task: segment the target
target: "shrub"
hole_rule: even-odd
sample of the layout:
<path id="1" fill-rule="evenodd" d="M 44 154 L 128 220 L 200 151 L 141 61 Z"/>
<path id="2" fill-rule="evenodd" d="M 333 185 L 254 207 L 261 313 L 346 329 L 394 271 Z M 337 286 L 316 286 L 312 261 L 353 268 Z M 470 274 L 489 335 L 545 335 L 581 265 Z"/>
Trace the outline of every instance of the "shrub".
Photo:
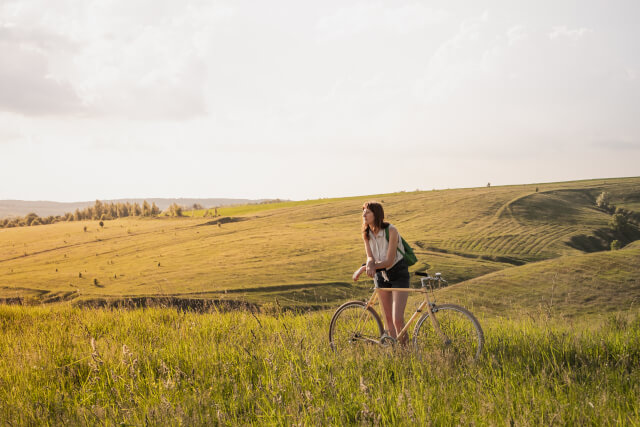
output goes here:
<path id="1" fill-rule="evenodd" d="M 624 215 L 619 213 L 615 213 L 611 218 L 609 225 L 611 229 L 617 232 L 623 232 L 627 229 L 628 223 L 627 217 Z"/>
<path id="2" fill-rule="evenodd" d="M 613 250 L 617 250 L 621 249 L 622 246 L 619 240 L 613 240 L 611 243 L 610 248 L 613 252 Z"/>
<path id="3" fill-rule="evenodd" d="M 31 225 L 33 221 L 34 221 L 39 218 L 37 214 L 33 213 L 30 213 L 25 216 L 23 221 L 25 225 Z"/>
<path id="4" fill-rule="evenodd" d="M 170 216 L 174 216 L 181 217 L 182 215 L 183 208 L 181 206 L 174 202 L 174 203 L 170 205 L 169 210 Z"/>

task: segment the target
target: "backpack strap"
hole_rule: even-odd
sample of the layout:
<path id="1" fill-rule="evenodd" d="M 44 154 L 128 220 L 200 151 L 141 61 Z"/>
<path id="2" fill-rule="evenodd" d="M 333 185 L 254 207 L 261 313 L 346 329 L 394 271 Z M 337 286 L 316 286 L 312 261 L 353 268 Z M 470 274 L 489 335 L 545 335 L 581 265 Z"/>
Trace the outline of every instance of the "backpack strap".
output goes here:
<path id="1" fill-rule="evenodd" d="M 385 236 L 388 243 L 389 241 L 389 227 L 391 226 L 387 226 L 384 230 L 385 230 Z M 400 249 L 400 245 L 401 247 L 400 243 L 397 247 L 397 251 L 399 251 L 403 257 L 405 256 L 404 252 L 401 250 Z"/>

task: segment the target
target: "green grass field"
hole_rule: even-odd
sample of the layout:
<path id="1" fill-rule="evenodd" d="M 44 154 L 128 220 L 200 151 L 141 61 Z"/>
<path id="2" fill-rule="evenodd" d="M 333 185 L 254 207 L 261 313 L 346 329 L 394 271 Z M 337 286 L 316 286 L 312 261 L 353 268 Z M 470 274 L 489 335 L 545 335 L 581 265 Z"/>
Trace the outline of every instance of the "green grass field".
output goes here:
<path id="1" fill-rule="evenodd" d="M 635 425 L 640 424 L 640 369 L 640 311 L 574 321 L 546 316 L 545 312 L 516 319 L 483 319 L 487 345 L 481 361 L 469 366 L 435 356 L 421 360 L 409 352 L 378 348 L 337 355 L 328 350 L 327 334 L 330 312 L 312 312 L 307 314 L 253 315 L 248 311 L 197 313 L 164 309 L 114 310 L 73 308 L 67 305 L 36 307 L 0 306 L 0 418 L 6 424 L 67 424 L 284 425 L 407 424 L 460 425 Z"/>
<path id="2" fill-rule="evenodd" d="M 634 228 L 620 236 L 630 243 L 618 251 L 600 250 L 613 235 L 609 228 L 610 214 L 594 206 L 597 195 L 606 190 L 615 205 L 633 210 L 640 202 L 640 178 L 613 179 L 389 194 L 219 208 L 220 218 L 204 217 L 205 211 L 187 212 L 184 218 L 130 218 L 107 221 L 102 229 L 95 220 L 0 230 L 0 298 L 15 304 L 0 304 L 0 420 L 8 425 L 22 424 L 331 425 L 357 424 L 510 425 L 640 425 L 640 308 L 640 242 Z M 482 358 L 474 365 L 463 364 L 432 355 L 424 359 L 400 349 L 375 348 L 336 355 L 328 348 L 328 328 L 333 309 L 346 300 L 366 297 L 371 291 L 372 281 L 351 282 L 350 276 L 363 260 L 364 248 L 360 237 L 361 203 L 372 198 L 383 202 L 389 218 L 416 250 L 419 261 L 411 270 L 441 271 L 451 285 L 433 294 L 438 303 L 457 302 L 471 309 L 483 325 L 486 341 Z M 117 304 L 153 306 L 134 310 L 113 307 Z M 411 297 L 408 312 L 418 302 Z"/>

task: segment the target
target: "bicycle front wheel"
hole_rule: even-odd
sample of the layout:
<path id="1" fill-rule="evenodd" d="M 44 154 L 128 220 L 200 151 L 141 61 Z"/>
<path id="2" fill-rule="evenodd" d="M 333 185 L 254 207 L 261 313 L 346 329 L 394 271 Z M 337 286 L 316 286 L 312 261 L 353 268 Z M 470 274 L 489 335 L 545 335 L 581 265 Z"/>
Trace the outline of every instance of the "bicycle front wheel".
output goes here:
<path id="1" fill-rule="evenodd" d="M 474 315 L 464 308 L 453 304 L 444 304 L 433 308 L 434 315 L 441 333 L 435 329 L 428 313 L 422 316 L 415 327 L 413 340 L 415 349 L 419 353 L 427 355 L 438 355 L 462 361 L 476 361 L 480 355 L 484 344 L 484 335 L 481 327 Z"/>
<path id="2" fill-rule="evenodd" d="M 377 344 L 384 331 L 382 322 L 375 310 L 371 307 L 366 308 L 367 304 L 361 301 L 350 301 L 339 307 L 334 314 L 330 324 L 329 337 L 331 348 L 335 351 L 362 346 Z"/>

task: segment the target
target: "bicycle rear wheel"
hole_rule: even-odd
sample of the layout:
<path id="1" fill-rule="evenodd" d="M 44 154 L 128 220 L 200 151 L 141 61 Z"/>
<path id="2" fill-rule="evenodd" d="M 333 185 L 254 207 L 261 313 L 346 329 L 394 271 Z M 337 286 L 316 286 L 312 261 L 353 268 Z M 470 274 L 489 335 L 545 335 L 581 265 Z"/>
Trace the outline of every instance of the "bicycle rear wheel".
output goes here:
<path id="1" fill-rule="evenodd" d="M 480 355 L 484 344 L 484 335 L 481 327 L 474 315 L 464 308 L 453 304 L 444 304 L 433 308 L 435 316 L 444 337 L 435 330 L 428 313 L 422 316 L 415 327 L 413 340 L 415 349 L 419 353 L 427 355 L 438 355 L 462 361 L 476 361 Z"/>
<path id="2" fill-rule="evenodd" d="M 332 318 L 329 331 L 329 339 L 331 348 L 335 351 L 362 346 L 377 344 L 384 331 L 383 324 L 375 310 L 371 307 L 365 308 L 367 304 L 361 301 L 351 301 L 342 305 L 337 309 Z"/>

